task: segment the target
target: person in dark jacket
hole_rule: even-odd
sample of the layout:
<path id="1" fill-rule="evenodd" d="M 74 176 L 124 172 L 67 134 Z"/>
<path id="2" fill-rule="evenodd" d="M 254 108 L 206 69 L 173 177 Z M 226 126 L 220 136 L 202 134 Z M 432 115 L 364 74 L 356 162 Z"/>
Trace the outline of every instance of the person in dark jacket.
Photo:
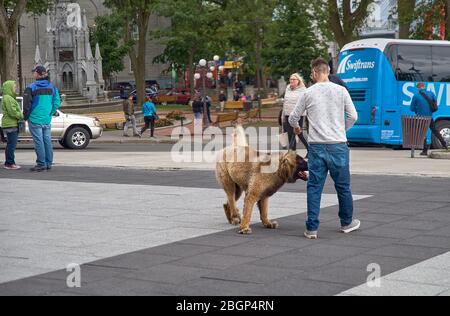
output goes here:
<path id="1" fill-rule="evenodd" d="M 348 88 L 345 82 L 338 76 L 334 74 L 330 74 L 328 77 L 330 82 L 334 83 L 343 87 L 347 89 L 348 92 Z"/>
<path id="2" fill-rule="evenodd" d="M 224 110 L 225 104 L 227 100 L 227 96 L 225 95 L 224 91 L 220 91 L 219 98 L 221 112 L 225 111 Z"/>
<path id="3" fill-rule="evenodd" d="M 34 77 L 36 81 L 26 88 L 23 97 L 24 113 L 24 118 L 28 123 L 29 129 L 33 139 L 37 158 L 35 167 L 30 169 L 34 172 L 40 172 L 46 170 L 51 170 L 53 163 L 53 147 L 51 137 L 51 126 L 52 118 L 56 113 L 60 106 L 60 97 L 58 89 L 51 83 L 46 68 L 42 66 L 37 66 L 33 71 Z"/>
<path id="4" fill-rule="evenodd" d="M 202 101 L 202 98 L 200 94 L 196 94 L 192 103 L 192 108 L 194 115 L 194 125 L 198 126 L 202 124 L 202 115 L 204 110 L 203 109 L 204 105 Z"/>
<path id="5" fill-rule="evenodd" d="M 448 149 L 448 146 L 445 140 L 439 132 L 436 127 L 435 121 L 432 117 L 432 113 L 429 102 L 426 98 L 433 102 L 436 102 L 436 96 L 433 92 L 425 90 L 425 86 L 423 82 L 419 82 L 416 86 L 418 91 L 414 96 L 412 100 L 411 106 L 410 110 L 416 114 L 416 115 L 421 116 L 431 117 L 430 128 L 433 134 L 440 142 L 443 148 Z M 420 155 L 427 156 L 429 147 L 427 142 L 427 138 L 425 137 L 423 149 Z"/>
<path id="6" fill-rule="evenodd" d="M 207 96 L 204 97 L 206 98 L 202 99 L 204 100 L 202 101 L 206 103 L 207 116 L 207 120 L 208 118 L 209 123 L 212 123 L 211 114 L 210 109 L 212 105 L 212 101 L 211 97 Z"/>

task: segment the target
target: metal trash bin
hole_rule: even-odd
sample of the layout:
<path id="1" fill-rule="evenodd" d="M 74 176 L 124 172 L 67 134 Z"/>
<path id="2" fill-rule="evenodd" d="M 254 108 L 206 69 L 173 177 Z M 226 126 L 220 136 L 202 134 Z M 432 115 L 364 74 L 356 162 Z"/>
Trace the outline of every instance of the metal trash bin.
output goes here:
<path id="1" fill-rule="evenodd" d="M 403 143 L 403 148 L 411 148 L 411 158 L 415 158 L 415 149 L 422 149 L 423 147 L 424 140 L 431 122 L 432 117 L 414 116 L 402 116 Z"/>

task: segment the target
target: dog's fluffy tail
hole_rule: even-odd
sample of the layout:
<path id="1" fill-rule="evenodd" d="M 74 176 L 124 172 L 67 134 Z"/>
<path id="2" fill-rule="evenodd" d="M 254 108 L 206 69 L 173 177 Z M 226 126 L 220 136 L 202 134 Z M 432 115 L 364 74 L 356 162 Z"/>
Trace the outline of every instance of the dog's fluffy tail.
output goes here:
<path id="1" fill-rule="evenodd" d="M 237 125 L 234 131 L 234 137 L 233 144 L 236 148 L 236 146 L 240 146 L 244 147 L 248 146 L 246 135 L 244 129 L 241 125 Z"/>

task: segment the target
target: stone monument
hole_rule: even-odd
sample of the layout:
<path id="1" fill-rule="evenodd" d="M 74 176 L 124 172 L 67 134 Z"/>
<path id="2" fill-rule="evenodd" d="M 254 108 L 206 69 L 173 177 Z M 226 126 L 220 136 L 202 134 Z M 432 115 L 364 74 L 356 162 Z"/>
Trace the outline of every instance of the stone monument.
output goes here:
<path id="1" fill-rule="evenodd" d="M 85 11 L 81 12 L 79 4 L 66 0 L 57 0 L 53 10 L 47 12 L 47 17 L 46 34 L 47 44 L 45 58 L 42 59 L 39 46 L 36 46 L 35 59 L 35 65 L 44 65 L 49 71 L 51 79 L 62 92 L 77 92 L 91 100 L 96 100 L 98 96 L 104 96 L 104 81 L 102 71 L 102 59 L 98 44 L 96 45 L 95 56 L 93 56 L 89 38 L 89 31 Z"/>

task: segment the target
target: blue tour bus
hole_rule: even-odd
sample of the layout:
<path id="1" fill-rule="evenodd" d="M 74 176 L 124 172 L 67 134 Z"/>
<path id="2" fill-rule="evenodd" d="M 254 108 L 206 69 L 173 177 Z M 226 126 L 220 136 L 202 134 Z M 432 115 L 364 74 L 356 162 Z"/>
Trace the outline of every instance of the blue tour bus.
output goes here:
<path id="1" fill-rule="evenodd" d="M 439 110 L 433 114 L 438 130 L 450 145 L 450 41 L 428 41 L 384 39 L 366 39 L 349 43 L 342 48 L 339 57 L 338 76 L 347 84 L 350 94 L 358 112 L 358 120 L 354 127 L 348 132 L 348 140 L 353 143 L 371 143 L 388 145 L 394 147 L 402 146 L 402 131 L 401 116 L 414 114 L 409 110 L 413 96 L 417 91 L 416 83 L 421 81 L 425 83 L 426 89 L 435 92 L 438 102 Z M 433 148 L 441 148 L 441 144 L 436 139 L 432 139 L 430 130 L 427 139 L 432 142 Z"/>

